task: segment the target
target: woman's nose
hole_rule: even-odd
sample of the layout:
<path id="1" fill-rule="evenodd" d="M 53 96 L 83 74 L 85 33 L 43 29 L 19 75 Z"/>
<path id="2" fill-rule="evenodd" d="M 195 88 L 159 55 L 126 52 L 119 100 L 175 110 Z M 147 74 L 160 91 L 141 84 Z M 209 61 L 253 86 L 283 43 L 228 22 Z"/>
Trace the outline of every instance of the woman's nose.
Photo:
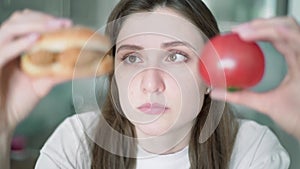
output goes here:
<path id="1" fill-rule="evenodd" d="M 144 72 L 142 76 L 141 88 L 144 93 L 148 93 L 163 92 L 165 89 L 165 85 L 163 77 L 162 78 L 163 72 L 161 70 L 155 69 L 149 69 Z"/>

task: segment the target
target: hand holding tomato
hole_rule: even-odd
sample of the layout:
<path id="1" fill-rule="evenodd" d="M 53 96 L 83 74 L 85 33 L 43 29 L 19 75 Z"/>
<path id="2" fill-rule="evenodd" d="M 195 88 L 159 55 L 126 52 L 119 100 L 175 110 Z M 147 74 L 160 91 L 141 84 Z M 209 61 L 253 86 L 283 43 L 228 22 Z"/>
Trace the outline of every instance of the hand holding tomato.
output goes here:
<path id="1" fill-rule="evenodd" d="M 213 90 L 211 94 L 211 98 L 225 100 L 229 102 L 245 105 L 269 116 L 285 130 L 296 137 L 300 142 L 300 67 L 300 25 L 292 18 L 286 17 L 284 18 L 260 19 L 236 27 L 233 31 L 240 35 L 241 38 L 246 41 L 258 41 L 258 40 L 270 42 L 285 58 L 288 67 L 288 71 L 284 79 L 277 88 L 263 93 L 257 93 L 246 90 L 244 90 L 237 92 L 229 92 L 221 89 Z"/>

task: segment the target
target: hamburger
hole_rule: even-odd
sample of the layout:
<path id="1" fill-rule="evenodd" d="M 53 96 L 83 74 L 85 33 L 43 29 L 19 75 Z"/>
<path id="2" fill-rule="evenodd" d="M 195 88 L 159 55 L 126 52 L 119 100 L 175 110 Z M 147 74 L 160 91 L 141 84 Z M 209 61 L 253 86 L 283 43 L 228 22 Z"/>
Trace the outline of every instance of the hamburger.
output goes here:
<path id="1" fill-rule="evenodd" d="M 111 56 L 107 54 L 111 47 L 109 39 L 104 35 L 97 33 L 91 29 L 84 27 L 74 26 L 76 27 L 66 28 L 59 30 L 42 34 L 33 47 L 22 56 L 20 64 L 22 70 L 27 74 L 33 77 L 51 76 L 66 79 L 97 76 L 110 73 L 113 69 L 113 60 Z"/>

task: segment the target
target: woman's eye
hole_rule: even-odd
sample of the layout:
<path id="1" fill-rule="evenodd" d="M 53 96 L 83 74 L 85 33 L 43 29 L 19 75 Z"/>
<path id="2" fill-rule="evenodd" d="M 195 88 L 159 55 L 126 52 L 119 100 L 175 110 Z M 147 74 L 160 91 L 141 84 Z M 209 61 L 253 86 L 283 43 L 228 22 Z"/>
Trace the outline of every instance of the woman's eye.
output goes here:
<path id="1" fill-rule="evenodd" d="M 179 53 L 174 53 L 170 54 L 167 58 L 166 61 L 171 62 L 185 62 L 188 58 L 187 59 L 186 55 Z"/>
<path id="2" fill-rule="evenodd" d="M 129 64 L 139 63 L 143 62 L 142 61 L 138 56 L 130 54 L 131 55 L 126 56 L 124 59 L 125 62 Z"/>

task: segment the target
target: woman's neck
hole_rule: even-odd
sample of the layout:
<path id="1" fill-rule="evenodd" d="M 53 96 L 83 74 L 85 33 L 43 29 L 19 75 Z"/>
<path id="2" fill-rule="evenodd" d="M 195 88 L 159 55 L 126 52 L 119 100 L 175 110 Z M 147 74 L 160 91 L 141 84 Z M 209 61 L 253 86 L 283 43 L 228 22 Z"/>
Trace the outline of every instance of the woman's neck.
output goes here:
<path id="1" fill-rule="evenodd" d="M 185 148 L 189 144 L 191 132 L 191 128 L 190 126 L 188 127 L 174 130 L 160 136 L 147 136 L 143 133 L 137 129 L 137 134 L 138 142 L 139 146 L 143 148 L 146 152 L 157 154 L 171 154 L 179 151 Z"/>

